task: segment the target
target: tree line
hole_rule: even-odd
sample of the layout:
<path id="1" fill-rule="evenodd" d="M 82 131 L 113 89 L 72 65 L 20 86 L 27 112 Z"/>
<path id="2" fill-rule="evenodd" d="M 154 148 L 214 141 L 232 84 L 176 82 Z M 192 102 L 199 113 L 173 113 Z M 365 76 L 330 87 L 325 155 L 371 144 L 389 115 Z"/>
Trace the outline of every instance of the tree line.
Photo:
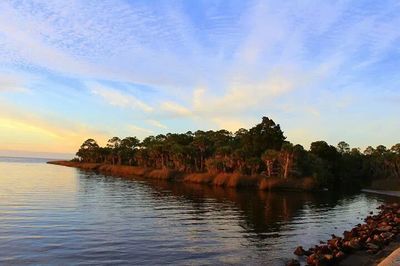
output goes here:
<path id="1" fill-rule="evenodd" d="M 135 166 L 158 169 L 170 169 L 189 173 L 194 172 L 231 173 L 235 172 L 250 175 L 260 174 L 266 177 L 295 178 L 312 176 L 321 186 L 334 187 L 352 185 L 362 185 L 374 179 L 385 178 L 395 178 L 400 179 L 400 143 L 394 145 L 389 149 L 382 145 L 374 148 L 370 146 L 362 153 L 359 148 L 352 148 L 344 141 L 339 142 L 337 146 L 330 145 L 324 141 L 313 141 L 308 151 L 300 144 L 295 145 L 286 140 L 283 132 L 278 124 L 268 117 L 263 117 L 260 123 L 249 129 L 240 129 L 234 133 L 224 130 L 187 132 L 182 134 L 174 133 L 163 134 L 147 137 L 142 141 L 135 137 L 128 137 L 124 138 L 114 137 L 110 139 L 105 147 L 100 147 L 94 139 L 88 139 L 84 141 L 77 153 L 77 161 L 85 162 Z"/>

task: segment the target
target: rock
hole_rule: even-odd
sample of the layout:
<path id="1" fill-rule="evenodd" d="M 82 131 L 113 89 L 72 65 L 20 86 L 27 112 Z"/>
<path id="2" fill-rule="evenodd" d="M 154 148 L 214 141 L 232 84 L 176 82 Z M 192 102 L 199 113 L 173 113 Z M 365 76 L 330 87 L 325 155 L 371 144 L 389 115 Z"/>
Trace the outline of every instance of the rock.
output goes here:
<path id="1" fill-rule="evenodd" d="M 343 259 L 345 257 L 345 253 L 341 251 L 340 251 L 336 253 L 335 258 L 335 259 L 339 261 Z"/>
<path id="2" fill-rule="evenodd" d="M 393 227 L 388 225 L 384 225 L 386 226 L 381 226 L 376 229 L 381 232 L 386 232 L 391 231 Z"/>
<path id="3" fill-rule="evenodd" d="M 349 241 L 347 241 L 344 243 L 344 247 L 345 246 L 351 250 L 359 250 L 361 248 L 360 243 L 358 238 L 354 238 Z"/>
<path id="4" fill-rule="evenodd" d="M 302 247 L 298 247 L 295 251 L 295 254 L 301 256 L 306 254 L 308 265 L 333 265 L 345 257 L 347 252 L 351 253 L 357 250 L 365 249 L 369 254 L 375 254 L 391 241 L 399 236 L 400 232 L 400 204 L 392 204 L 390 205 L 381 205 L 378 209 L 380 210 L 378 214 L 374 215 L 371 211 L 369 216 L 364 219 L 365 224 L 359 224 L 357 225 L 349 231 L 344 231 L 343 238 L 332 235 L 332 239 L 326 241 L 326 245 L 322 240 L 320 244 L 306 251 Z"/>
<path id="5" fill-rule="evenodd" d="M 345 230 L 343 234 L 344 236 L 344 240 L 348 241 L 349 240 L 351 239 L 353 235 L 352 236 L 352 232 L 346 231 Z"/>
<path id="6" fill-rule="evenodd" d="M 366 246 L 368 249 L 379 250 L 379 246 L 375 244 L 371 243 L 368 243 Z"/>
<path id="7" fill-rule="evenodd" d="M 315 265 L 316 259 L 316 254 L 311 254 L 313 255 L 308 256 L 306 261 L 308 265 Z"/>
<path id="8" fill-rule="evenodd" d="M 294 259 L 290 260 L 286 265 L 287 266 L 300 266 L 300 265 L 299 261 L 298 261 Z"/>
<path id="9" fill-rule="evenodd" d="M 384 232 L 380 234 L 380 238 L 381 236 L 384 240 L 388 240 L 392 238 L 393 238 L 394 234 L 390 232 Z"/>
<path id="10" fill-rule="evenodd" d="M 331 253 L 331 249 L 329 249 L 328 245 L 321 245 L 319 248 L 319 252 L 322 254 L 329 254 Z"/>
<path id="11" fill-rule="evenodd" d="M 333 248 L 338 248 L 341 244 L 342 239 L 340 237 L 336 237 L 336 238 L 328 240 L 327 243 L 327 244 Z"/>
<path id="12" fill-rule="evenodd" d="M 376 244 L 382 244 L 383 240 L 381 236 L 377 234 L 373 236 L 373 242 Z"/>
<path id="13" fill-rule="evenodd" d="M 295 249 L 294 254 L 298 256 L 302 256 L 305 255 L 306 251 L 304 250 L 302 246 L 299 246 Z"/>
<path id="14" fill-rule="evenodd" d="M 326 254 L 325 253 L 324 258 L 325 260 L 329 262 L 333 260 L 334 257 L 332 256 L 334 255 Z"/>
<path id="15" fill-rule="evenodd" d="M 388 225 L 389 224 L 385 221 L 383 221 L 379 223 L 378 226 L 379 227 L 384 227 Z"/>

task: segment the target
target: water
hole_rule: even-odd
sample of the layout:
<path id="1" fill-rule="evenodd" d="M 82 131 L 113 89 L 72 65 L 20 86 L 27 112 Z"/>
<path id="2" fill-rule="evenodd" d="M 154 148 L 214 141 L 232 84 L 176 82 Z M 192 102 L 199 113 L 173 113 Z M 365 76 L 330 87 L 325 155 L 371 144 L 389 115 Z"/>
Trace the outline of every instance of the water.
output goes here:
<path id="1" fill-rule="evenodd" d="M 284 265 L 288 258 L 294 258 L 293 251 L 297 245 L 309 247 L 329 237 L 331 233 L 338 234 L 358 223 L 372 210 L 385 201 L 398 200 L 394 198 L 362 193 L 348 196 L 335 196 L 327 192 L 317 194 L 288 192 L 274 193 L 255 191 L 236 191 L 231 189 L 213 188 L 199 185 L 175 184 L 137 179 L 116 178 L 65 167 L 45 164 L 42 160 L 0 158 L 0 265 L 155 265 L 159 264 L 196 265 L 244 264 L 251 265 Z"/>

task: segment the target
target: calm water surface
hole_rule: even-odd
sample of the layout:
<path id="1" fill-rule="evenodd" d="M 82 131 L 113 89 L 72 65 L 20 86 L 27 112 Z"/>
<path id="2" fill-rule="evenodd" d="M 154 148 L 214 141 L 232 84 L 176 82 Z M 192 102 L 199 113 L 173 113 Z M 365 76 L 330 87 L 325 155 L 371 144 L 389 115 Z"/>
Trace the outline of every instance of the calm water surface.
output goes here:
<path id="1" fill-rule="evenodd" d="M 385 201 L 393 201 L 397 199 L 369 194 L 360 194 L 348 196 L 335 196 L 326 192 L 317 194 L 288 192 L 282 193 L 273 193 L 254 191 L 241 191 L 203 186 L 149 181 L 138 179 L 116 178 L 60 166 L 46 165 L 43 160 L 0 158 L 0 265 L 155 265 L 159 264 L 192 265 L 240 264 L 255 265 L 284 265 L 297 245 L 308 247 L 328 238 L 332 232 L 338 234 L 358 223 L 372 210 Z"/>

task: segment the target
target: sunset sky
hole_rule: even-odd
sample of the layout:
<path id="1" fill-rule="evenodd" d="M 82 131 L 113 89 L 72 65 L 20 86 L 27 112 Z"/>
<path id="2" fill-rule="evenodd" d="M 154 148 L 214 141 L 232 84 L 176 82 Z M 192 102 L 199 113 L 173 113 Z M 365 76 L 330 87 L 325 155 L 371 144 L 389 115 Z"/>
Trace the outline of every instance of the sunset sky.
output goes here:
<path id="1" fill-rule="evenodd" d="M 53 153 L 73 154 L 86 138 L 95 138 L 102 146 L 112 136 L 138 136 L 141 140 L 145 136 L 162 133 L 225 128 L 234 132 L 241 127 L 248 128 L 259 122 L 262 116 L 267 116 L 279 123 L 290 141 L 308 147 L 311 141 L 324 140 L 335 145 L 342 139 L 354 147 L 383 144 L 387 146 L 400 142 L 400 1 L 178 1 L 78 1 L 5 1 L 0 1 L 0 155 L 46 155 Z"/>

